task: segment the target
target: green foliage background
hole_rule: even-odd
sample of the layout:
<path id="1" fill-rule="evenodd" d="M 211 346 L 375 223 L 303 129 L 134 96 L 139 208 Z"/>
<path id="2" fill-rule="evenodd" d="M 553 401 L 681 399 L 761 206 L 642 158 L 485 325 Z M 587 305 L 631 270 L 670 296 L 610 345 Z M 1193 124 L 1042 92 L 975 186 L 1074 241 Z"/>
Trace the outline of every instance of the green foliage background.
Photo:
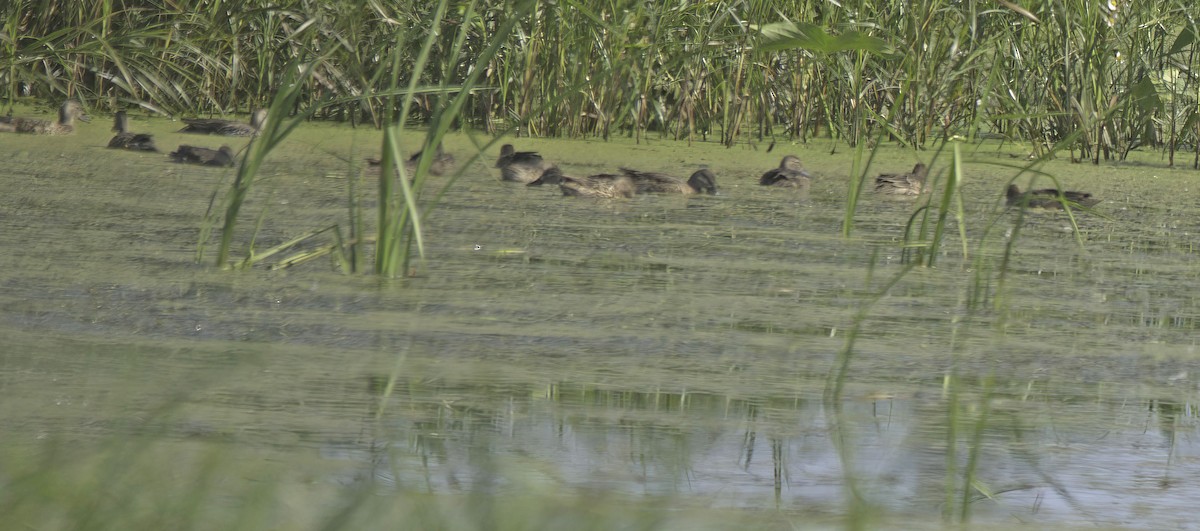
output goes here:
<path id="1" fill-rule="evenodd" d="M 882 134 L 904 145 L 919 146 L 955 135 L 970 137 L 983 133 L 1032 142 L 1038 155 L 1069 147 L 1084 159 L 1120 158 L 1136 147 L 1156 146 L 1171 154 L 1198 142 L 1196 65 L 1199 5 L 1181 0 L 1144 2 L 1075 0 L 1007 2 L 916 1 L 717 0 L 703 2 L 612 0 L 570 0 L 453 2 L 437 28 L 430 25 L 438 1 L 178 1 L 17 1 L 0 5 L 0 100 L 9 105 L 23 95 L 51 101 L 74 95 L 101 109 L 138 105 L 163 114 L 225 112 L 263 106 L 280 87 L 286 66 L 313 60 L 316 68 L 296 105 L 321 107 L 315 117 L 385 124 L 398 107 L 388 95 L 393 80 L 419 75 L 421 86 L 459 86 L 476 63 L 470 58 L 498 38 L 505 41 L 474 87 L 457 123 L 497 133 L 519 123 L 529 134 L 551 136 L 657 135 L 734 142 L 772 138 L 837 138 L 855 144 Z M 430 32 L 436 32 L 431 68 L 408 72 Z M 413 104 L 406 119 L 421 124 L 438 111 L 431 100 Z M 513 32 L 496 32 L 513 12 L 525 13 Z M 467 30 L 462 55 L 449 54 L 460 28 Z M 393 53 L 410 60 L 392 63 Z"/>

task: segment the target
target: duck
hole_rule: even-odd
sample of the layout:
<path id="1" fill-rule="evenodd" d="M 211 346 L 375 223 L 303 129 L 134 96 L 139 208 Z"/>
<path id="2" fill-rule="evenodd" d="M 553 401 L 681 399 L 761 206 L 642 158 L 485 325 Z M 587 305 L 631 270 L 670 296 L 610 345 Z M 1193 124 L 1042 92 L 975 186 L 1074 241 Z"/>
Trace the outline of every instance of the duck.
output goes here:
<path id="1" fill-rule="evenodd" d="M 552 168 L 557 170 L 556 166 L 546 161 L 537 152 L 517 152 L 512 144 L 503 145 L 495 166 L 501 169 L 501 180 L 531 184 L 535 183 L 542 184 L 559 184 L 554 178 L 562 173 L 552 171 L 548 179 L 543 179 L 543 174 Z"/>
<path id="2" fill-rule="evenodd" d="M 125 111 L 118 111 L 114 117 L 114 122 L 113 131 L 118 132 L 110 141 L 107 147 L 113 149 L 125 149 L 139 151 L 159 152 L 158 151 L 150 134 L 141 134 L 128 132 L 127 117 Z"/>
<path id="3" fill-rule="evenodd" d="M 795 156 L 789 155 L 783 158 L 778 168 L 773 169 L 764 173 L 760 179 L 759 184 L 765 186 L 793 187 L 798 188 L 807 188 L 812 183 L 809 174 L 805 171 L 799 158 Z"/>
<path id="4" fill-rule="evenodd" d="M 626 168 L 622 168 L 622 172 L 633 182 L 637 193 L 674 193 L 688 195 L 703 193 L 714 195 L 718 193 L 715 174 L 707 169 L 702 169 L 695 172 L 685 181 L 679 178 L 659 173 L 645 172 Z"/>
<path id="5" fill-rule="evenodd" d="M 563 175 L 556 168 L 552 168 L 543 174 L 543 179 L 550 175 L 550 180 L 557 182 L 564 196 L 604 198 L 632 198 L 636 192 L 636 186 L 631 178 L 626 173 L 614 174 L 600 174 L 582 177 L 571 177 Z M 528 185 L 550 184 L 536 181 Z"/>
<path id="6" fill-rule="evenodd" d="M 456 166 L 456 158 L 451 154 L 445 152 L 440 142 L 436 149 L 436 153 L 434 159 L 431 163 L 428 172 L 429 174 L 439 176 L 448 174 L 453 172 Z M 415 173 L 418 164 L 423 154 L 423 150 L 412 155 L 405 163 L 405 172 L 411 175 Z M 379 166 L 382 162 L 381 158 L 367 158 L 366 161 L 370 166 Z"/>
<path id="7" fill-rule="evenodd" d="M 1028 208 L 1055 209 L 1061 210 L 1065 207 L 1060 197 L 1073 206 L 1091 207 L 1099 203 L 1100 199 L 1092 197 L 1090 193 L 1074 191 L 1062 191 L 1052 188 L 1021 192 L 1018 186 L 1012 183 L 1006 189 L 1007 206 L 1022 206 Z"/>
<path id="8" fill-rule="evenodd" d="M 267 120 L 267 109 L 258 109 L 253 113 L 249 124 L 232 120 L 220 119 L 182 119 L 187 125 L 178 132 L 202 134 L 213 134 L 225 136 L 252 136 L 257 135 Z"/>
<path id="9" fill-rule="evenodd" d="M 215 150 L 207 148 L 184 145 L 180 145 L 176 151 L 169 154 L 169 156 L 174 162 L 196 164 L 210 166 L 232 166 L 236 163 L 234 153 L 231 147 L 227 145 L 222 145 L 219 149 Z"/>
<path id="10" fill-rule="evenodd" d="M 0 132 L 8 132 L 28 134 L 55 135 L 62 135 L 74 133 L 74 123 L 76 119 L 86 122 L 90 121 L 90 117 L 85 113 L 81 104 L 77 100 L 71 99 L 66 101 L 60 106 L 58 122 L 54 122 L 47 120 L 19 117 L 0 117 Z"/>
<path id="11" fill-rule="evenodd" d="M 899 196 L 917 196 L 926 191 L 925 183 L 928 172 L 928 168 L 922 163 L 917 163 L 909 173 L 882 174 L 875 178 L 875 193 Z"/>
<path id="12" fill-rule="evenodd" d="M 428 171 L 432 175 L 439 176 L 449 174 L 453 172 L 456 166 L 456 160 L 453 155 L 445 152 L 441 143 L 436 146 L 435 154 Z M 415 173 L 416 168 L 423 154 L 423 150 L 412 155 L 406 163 L 406 170 L 410 173 Z"/>

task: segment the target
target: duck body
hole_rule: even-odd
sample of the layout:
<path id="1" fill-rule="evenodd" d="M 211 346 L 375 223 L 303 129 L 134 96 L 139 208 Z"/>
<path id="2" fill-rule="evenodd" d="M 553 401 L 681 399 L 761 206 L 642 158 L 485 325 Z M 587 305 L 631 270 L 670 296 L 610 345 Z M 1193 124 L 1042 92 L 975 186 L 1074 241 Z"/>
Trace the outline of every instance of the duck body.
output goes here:
<path id="1" fill-rule="evenodd" d="M 689 179 L 685 181 L 679 178 L 659 173 L 638 171 L 632 169 L 622 168 L 622 173 L 632 181 L 638 194 L 645 193 L 669 193 L 689 195 L 703 193 L 714 195 L 718 192 L 715 180 L 715 176 L 709 169 L 702 169 L 693 173 Z"/>
<path id="2" fill-rule="evenodd" d="M 636 193 L 636 186 L 631 178 L 627 174 L 600 174 L 577 178 L 559 175 L 558 183 L 564 196 L 605 198 L 632 198 Z"/>
<path id="3" fill-rule="evenodd" d="M 1060 198 L 1060 190 L 1051 188 L 1047 189 L 1031 190 L 1022 193 L 1016 184 L 1010 184 L 1006 191 L 1007 206 L 1023 206 L 1027 208 L 1052 209 L 1062 210 L 1064 206 Z M 1061 191 L 1061 198 L 1067 202 L 1076 204 L 1083 207 L 1091 207 L 1101 202 L 1089 193 L 1074 191 Z"/>
<path id="4" fill-rule="evenodd" d="M 546 161 L 537 152 L 519 152 L 510 144 L 503 145 L 495 166 L 501 170 L 501 180 L 529 184 L 557 184 L 552 178 L 556 176 L 552 172 L 549 179 L 543 179 L 543 174 L 552 168 L 558 170 L 556 166 Z"/>
<path id="5" fill-rule="evenodd" d="M 252 136 L 258 134 L 267 118 L 267 110 L 259 109 L 253 113 L 249 124 L 232 120 L 222 119 L 182 119 L 187 125 L 178 132 L 201 134 L 212 134 L 224 136 Z"/>
<path id="6" fill-rule="evenodd" d="M 77 119 L 85 122 L 90 121 L 90 117 L 86 115 L 81 104 L 75 100 L 67 100 L 60 106 L 58 122 L 53 121 L 21 117 L 0 117 L 0 132 L 9 132 L 27 134 L 54 135 L 62 135 L 74 133 L 74 121 Z"/>
<path id="7" fill-rule="evenodd" d="M 176 151 L 169 154 L 169 157 L 175 162 L 211 166 L 222 166 L 226 167 L 233 166 L 235 162 L 235 157 L 232 148 L 226 145 L 222 146 L 216 150 L 200 147 L 185 145 L 180 145 Z"/>
<path id="8" fill-rule="evenodd" d="M 456 160 L 453 155 L 445 152 L 442 145 L 439 142 L 433 159 L 431 162 L 428 170 L 429 174 L 439 176 L 453 173 L 456 166 Z M 411 156 L 406 163 L 406 169 L 410 174 L 415 172 L 424 150 L 422 150 Z"/>
<path id="9" fill-rule="evenodd" d="M 114 117 L 114 125 L 113 130 L 118 133 L 110 140 L 107 147 L 111 149 L 125 149 L 137 151 L 159 152 L 150 134 L 128 133 L 127 118 L 125 111 L 118 111 Z"/>
<path id="10" fill-rule="evenodd" d="M 812 182 L 809 175 L 804 169 L 799 158 L 794 156 L 789 155 L 784 157 L 781 162 L 779 167 L 768 171 L 761 176 L 759 184 L 765 186 L 792 187 L 797 188 L 808 188 Z"/>
<path id="11" fill-rule="evenodd" d="M 428 172 L 429 174 L 439 176 L 448 174 L 453 172 L 456 166 L 456 160 L 453 155 L 445 152 L 439 143 L 434 159 L 431 163 Z M 423 154 L 423 150 L 412 155 L 405 163 L 405 169 L 407 174 L 411 175 L 415 173 L 418 164 Z M 367 158 L 366 161 L 371 166 L 379 166 L 382 162 L 382 158 Z"/>
<path id="12" fill-rule="evenodd" d="M 925 185 L 928 169 L 923 163 L 917 163 L 910 173 L 882 174 L 875 178 L 875 192 L 888 195 L 901 196 L 917 196 L 926 191 Z"/>

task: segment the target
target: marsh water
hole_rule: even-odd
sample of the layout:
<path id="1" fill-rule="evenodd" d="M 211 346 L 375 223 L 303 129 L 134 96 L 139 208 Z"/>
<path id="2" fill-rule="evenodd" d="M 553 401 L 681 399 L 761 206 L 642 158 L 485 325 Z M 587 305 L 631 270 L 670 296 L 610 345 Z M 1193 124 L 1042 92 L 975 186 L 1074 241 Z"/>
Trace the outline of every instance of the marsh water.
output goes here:
<path id="1" fill-rule="evenodd" d="M 267 506 L 251 518 L 273 528 L 307 528 L 347 503 L 347 491 L 403 497 L 575 500 L 595 513 L 622 513 L 631 504 L 680 514 L 715 510 L 717 528 L 746 518 L 757 527 L 837 526 L 853 511 L 867 511 L 877 526 L 935 526 L 961 518 L 962 499 L 974 524 L 1189 528 L 1200 492 L 1200 426 L 1197 422 L 1197 172 L 1167 168 L 1155 153 L 1121 164 L 1048 163 L 1039 169 L 1104 199 L 1093 213 L 1077 213 L 1078 236 L 1063 213 L 1016 214 L 1003 208 L 1002 188 L 1025 163 L 1021 145 L 964 145 L 963 223 L 952 218 L 933 267 L 905 268 L 902 233 L 918 202 L 862 198 L 849 239 L 840 234 L 853 151 L 828 144 L 723 147 L 710 143 L 511 139 L 559 163 L 570 174 L 636 167 L 685 175 L 702 165 L 715 169 L 722 194 L 702 197 L 643 196 L 614 202 L 564 198 L 556 191 L 498 182 L 493 146 L 451 186 L 426 223 L 426 259 L 403 281 L 342 272 L 328 259 L 282 269 L 221 270 L 212 266 L 212 249 L 197 263 L 198 230 L 213 195 L 230 182 L 230 170 L 175 165 L 163 156 L 105 150 L 109 128 L 99 119 L 69 138 L 0 137 L 0 319 L 5 481 L 36 482 L 46 504 L 6 502 L 31 521 L 53 522 L 77 491 L 49 489 L 51 483 L 120 493 L 122 512 L 186 505 L 201 522 L 246 522 L 210 507 Z M 378 147 L 378 132 L 313 123 L 274 152 L 244 211 L 240 250 L 265 209 L 257 249 L 347 220 L 348 186 Z M 756 178 L 790 152 L 801 156 L 815 179 L 810 193 L 758 187 Z M 217 147 L 224 139 L 175 134 L 178 123 L 135 119 L 131 130 L 155 132 L 162 149 L 182 143 Z M 886 149 L 877 154 L 870 173 L 904 170 L 936 153 Z M 841 359 L 849 362 L 844 392 L 835 405 L 825 398 Z M 445 146 L 462 161 L 473 151 L 470 135 L 456 135 Z M 933 175 L 945 179 L 948 154 L 933 161 Z M 441 526 L 464 527 L 453 515 Z"/>

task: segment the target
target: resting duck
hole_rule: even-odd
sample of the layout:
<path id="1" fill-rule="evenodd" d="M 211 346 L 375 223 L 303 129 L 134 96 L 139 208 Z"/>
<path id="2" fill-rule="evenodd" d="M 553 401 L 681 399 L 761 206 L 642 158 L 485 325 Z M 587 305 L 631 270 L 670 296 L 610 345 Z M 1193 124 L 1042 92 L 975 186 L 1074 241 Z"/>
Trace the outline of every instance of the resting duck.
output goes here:
<path id="1" fill-rule="evenodd" d="M 128 132 L 127 117 L 125 111 L 118 111 L 114 117 L 114 122 L 113 131 L 118 132 L 110 141 L 107 147 L 113 149 L 126 149 L 138 151 L 143 151 L 158 152 L 150 134 L 141 134 Z"/>
<path id="2" fill-rule="evenodd" d="M 903 196 L 916 196 L 927 190 L 924 186 L 929 169 L 922 163 L 917 163 L 909 173 L 889 174 L 878 175 L 875 180 L 875 193 Z"/>
<path id="3" fill-rule="evenodd" d="M 171 160 L 181 163 L 186 163 L 210 166 L 233 166 L 235 162 L 234 152 L 230 146 L 224 145 L 217 150 L 186 145 L 180 145 L 176 151 L 169 154 Z"/>
<path id="4" fill-rule="evenodd" d="M 74 121 L 78 119 L 85 122 L 90 121 L 90 117 L 86 115 L 81 104 L 77 101 L 72 99 L 64 102 L 59 109 L 59 118 L 57 122 L 47 120 L 19 117 L 0 117 L 0 132 L 9 132 L 29 134 L 56 135 L 70 134 L 74 132 Z"/>
<path id="5" fill-rule="evenodd" d="M 798 157 L 789 155 L 783 158 L 778 168 L 773 169 L 763 174 L 758 184 L 765 186 L 794 187 L 797 188 L 807 188 L 812 183 L 809 175 L 804 169 Z"/>
<path id="6" fill-rule="evenodd" d="M 456 164 L 456 160 L 453 155 L 445 152 L 440 142 L 436 149 L 436 154 L 428 170 L 429 174 L 439 176 L 448 174 L 454 171 Z M 415 173 L 417 165 L 423 153 L 423 150 L 412 155 L 405 163 L 405 170 L 410 175 Z M 371 166 L 379 166 L 382 162 L 380 158 L 367 158 L 366 161 Z"/>
<path id="7" fill-rule="evenodd" d="M 501 169 L 501 180 L 537 185 L 542 184 L 557 184 L 556 176 L 562 174 L 557 172 L 556 166 L 546 161 L 536 152 L 517 152 L 511 144 L 503 145 L 495 166 Z M 547 178 L 543 178 L 543 174 L 552 168 L 556 169 Z"/>
<path id="8" fill-rule="evenodd" d="M 717 194 L 717 187 L 715 181 L 715 175 L 709 169 L 702 169 L 693 173 L 689 179 L 685 181 L 679 178 L 663 174 L 622 168 L 622 172 L 633 182 L 637 193 L 675 193 L 687 195 L 702 193 Z"/>
<path id="9" fill-rule="evenodd" d="M 626 174 L 600 174 L 577 178 L 563 175 L 554 167 L 544 173 L 542 179 L 528 184 L 531 186 L 548 184 L 552 181 L 558 183 L 564 196 L 607 198 L 632 198 L 636 192 L 636 187 L 632 179 Z"/>
<path id="10" fill-rule="evenodd" d="M 249 124 L 231 120 L 221 119 L 182 119 L 187 125 L 178 132 L 204 134 L 213 134 L 225 136 L 252 136 L 257 134 L 265 123 L 268 112 L 264 109 L 258 109 L 253 113 Z"/>
<path id="11" fill-rule="evenodd" d="M 1062 191 L 1051 188 L 1021 192 L 1018 186 L 1011 183 L 1006 190 L 1007 206 L 1023 206 L 1027 208 L 1057 209 L 1062 210 L 1064 205 L 1059 196 L 1073 206 L 1092 207 L 1101 201 L 1097 198 L 1093 198 L 1090 193 L 1071 191 Z"/>

